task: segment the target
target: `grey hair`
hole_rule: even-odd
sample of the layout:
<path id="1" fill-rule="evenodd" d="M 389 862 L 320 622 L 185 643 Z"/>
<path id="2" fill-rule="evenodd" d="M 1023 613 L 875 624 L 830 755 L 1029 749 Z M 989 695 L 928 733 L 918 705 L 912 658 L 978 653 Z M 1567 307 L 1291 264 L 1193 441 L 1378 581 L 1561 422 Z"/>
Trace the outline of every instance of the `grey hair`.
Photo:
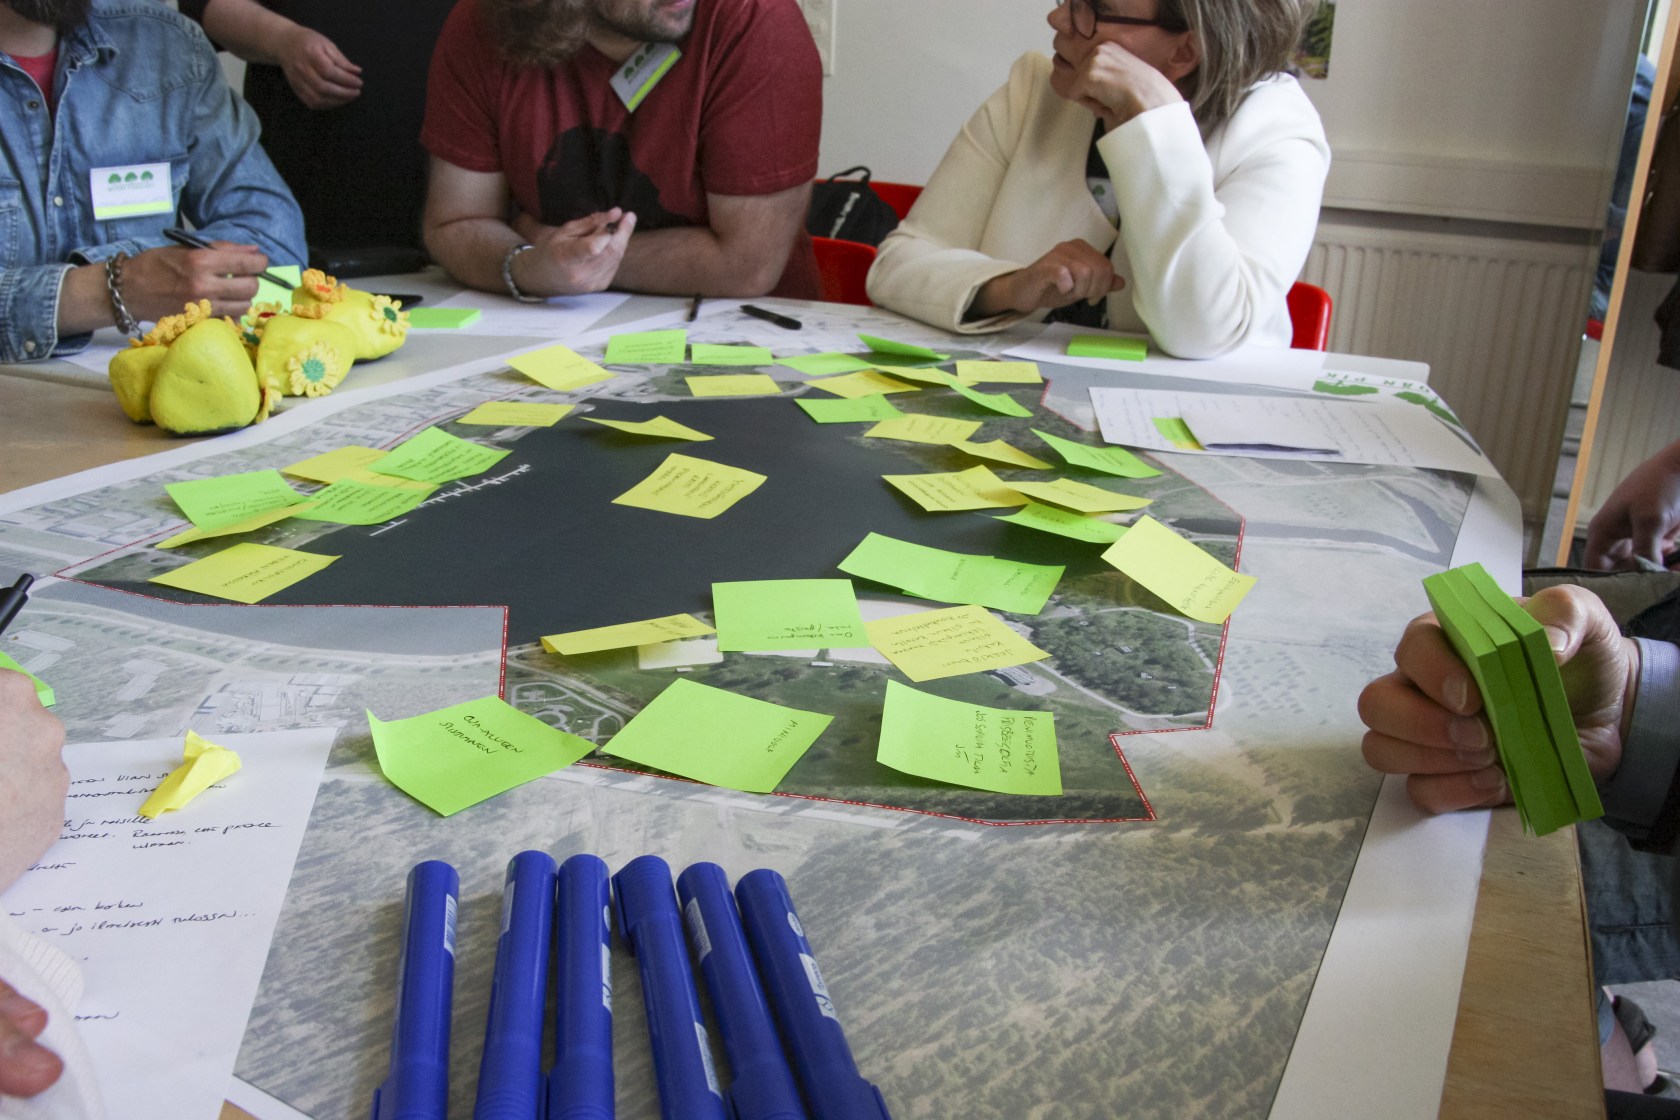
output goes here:
<path id="1" fill-rule="evenodd" d="M 1198 123 L 1205 131 L 1232 115 L 1252 85 L 1287 69 L 1321 0 L 1159 0 L 1157 19 L 1186 25 L 1201 45 L 1198 68 L 1181 83 Z"/>

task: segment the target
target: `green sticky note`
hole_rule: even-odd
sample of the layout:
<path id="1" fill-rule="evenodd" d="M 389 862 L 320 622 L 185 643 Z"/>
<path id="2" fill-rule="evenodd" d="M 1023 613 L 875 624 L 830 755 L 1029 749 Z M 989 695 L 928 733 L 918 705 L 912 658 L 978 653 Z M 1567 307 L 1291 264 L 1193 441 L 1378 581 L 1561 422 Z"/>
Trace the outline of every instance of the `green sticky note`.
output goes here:
<path id="1" fill-rule="evenodd" d="M 1256 582 L 1255 577 L 1237 573 L 1191 541 L 1149 516 L 1140 516 L 1124 535 L 1103 553 L 1101 558 L 1187 616 L 1208 623 L 1223 623 Z"/>
<path id="2" fill-rule="evenodd" d="M 602 749 L 605 753 L 707 784 L 749 792 L 771 793 L 832 720 L 830 715 L 802 711 L 727 692 L 686 679 L 678 679 L 640 712 Z"/>
<path id="3" fill-rule="evenodd" d="M 1094 447 L 1076 442 L 1036 429 L 1031 430 L 1061 455 L 1069 464 L 1123 477 L 1136 478 L 1156 477 L 1162 473 L 1123 448 L 1111 446 Z"/>
<path id="4" fill-rule="evenodd" d="M 858 337 L 872 353 L 936 361 L 944 361 L 949 355 L 938 353 L 926 347 L 859 333 Z"/>
<path id="5" fill-rule="evenodd" d="M 32 682 L 39 700 L 43 707 L 53 707 L 56 703 L 56 698 L 54 690 L 42 680 L 22 667 L 19 663 L 4 652 L 0 652 L 0 668 L 22 673 L 27 676 Z"/>
<path id="6" fill-rule="evenodd" d="M 1125 527 L 1083 514 L 1030 501 L 1026 507 L 1015 513 L 997 519 L 1040 531 L 1093 543 L 1110 544 L 1119 539 L 1126 531 Z"/>
<path id="7" fill-rule="evenodd" d="M 478 323 L 482 317 L 482 310 L 475 308 L 418 307 L 407 310 L 411 329 L 461 329 Z"/>
<path id="8" fill-rule="evenodd" d="M 258 289 L 252 303 L 276 303 L 283 309 L 291 308 L 293 300 L 293 292 L 264 278 L 258 277 Z M 281 265 L 271 264 L 267 270 L 295 285 L 301 284 L 301 265 Z"/>
<path id="9" fill-rule="evenodd" d="M 246 542 L 238 544 L 158 576 L 151 577 L 148 581 L 251 605 L 329 566 L 337 557 Z"/>
<path id="10" fill-rule="evenodd" d="M 1137 361 L 1142 361 L 1148 353 L 1147 341 L 1108 335 L 1075 335 L 1068 341 L 1065 352 L 1071 356 Z"/>
<path id="11" fill-rule="evenodd" d="M 478 474 L 492 467 L 507 455 L 509 451 L 485 447 L 450 434 L 431 426 L 407 440 L 371 465 L 371 469 L 380 474 L 422 482 L 441 483 Z"/>
<path id="12" fill-rule="evenodd" d="M 1026 664 L 1049 656 L 983 607 L 969 605 L 889 617 L 868 622 L 867 629 L 871 644 L 911 680 L 917 682 Z"/>
<path id="13" fill-rule="evenodd" d="M 168 484 L 165 489 L 191 522 L 199 529 L 216 529 L 290 506 L 297 505 L 307 500 L 285 481 L 277 470 L 270 469 Z"/>
<path id="14" fill-rule="evenodd" d="M 552 727 L 517 710 L 498 697 L 491 696 L 403 719 L 382 722 L 369 710 L 367 714 L 380 767 L 391 783 L 445 817 L 578 761 L 594 749 L 590 742 Z"/>
<path id="15" fill-rule="evenodd" d="M 217 537 L 238 535 L 271 525 L 304 512 L 311 508 L 310 502 L 305 501 L 300 504 L 289 505 L 257 514 L 245 519 L 209 529 L 192 528 L 156 543 L 156 547 L 166 549 L 179 547 L 186 544 Z"/>
<path id="16" fill-rule="evenodd" d="M 379 524 L 408 513 L 429 497 L 429 492 L 369 484 L 344 478 L 311 495 L 308 507 L 293 515 L 299 519 L 349 525 L 368 525 Z"/>
<path id="17" fill-rule="evenodd" d="M 1205 450 L 1181 417 L 1152 417 L 1152 423 L 1161 435 L 1176 447 L 1189 451 L 1200 451 Z"/>
<path id="18" fill-rule="evenodd" d="M 604 364 L 681 364 L 685 360 L 687 345 L 687 331 L 682 328 L 628 333 L 616 335 L 609 341 L 603 360 Z"/>
<path id="19" fill-rule="evenodd" d="M 871 532 L 837 567 L 849 574 L 900 589 L 912 595 L 951 603 L 984 605 L 1007 612 L 1034 615 L 1042 610 L 1064 571 L 1062 566 L 1033 564 L 980 555 L 958 553 L 904 541 Z"/>
<path id="20" fill-rule="evenodd" d="M 843 579 L 793 579 L 721 582 L 711 585 L 719 649 L 724 652 L 867 647 L 869 643 L 851 581 Z"/>
<path id="21" fill-rule="evenodd" d="M 1030 410 L 1005 393 L 990 394 L 980 392 L 965 384 L 954 380 L 948 384 L 952 389 L 967 399 L 994 412 L 1015 417 L 1026 417 L 1033 414 Z"/>
<path id="22" fill-rule="evenodd" d="M 770 348 L 745 345 L 727 345 L 695 343 L 690 346 L 689 365 L 741 366 L 752 366 L 772 364 L 774 359 Z"/>
<path id="23" fill-rule="evenodd" d="M 776 364 L 813 376 L 847 373 L 873 368 L 870 363 L 851 355 L 842 353 L 822 353 L 822 354 L 786 357 L 776 359 Z"/>
<path id="24" fill-rule="evenodd" d="M 817 423 L 841 423 L 874 422 L 902 417 L 903 413 L 880 393 L 853 399 L 838 398 L 834 399 L 798 398 L 795 402 Z"/>
<path id="25" fill-rule="evenodd" d="M 995 709 L 929 695 L 889 679 L 883 709 L 877 760 L 893 769 L 950 784 L 1008 794 L 1052 796 L 1063 793 L 1052 713 Z"/>

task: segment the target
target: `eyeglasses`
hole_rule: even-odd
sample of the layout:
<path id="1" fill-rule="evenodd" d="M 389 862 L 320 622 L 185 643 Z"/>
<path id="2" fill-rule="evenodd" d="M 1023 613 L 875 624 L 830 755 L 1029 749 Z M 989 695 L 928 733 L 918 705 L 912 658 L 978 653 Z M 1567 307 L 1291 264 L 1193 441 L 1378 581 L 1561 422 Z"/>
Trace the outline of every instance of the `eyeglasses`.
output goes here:
<path id="1" fill-rule="evenodd" d="M 1096 0 L 1072 0 L 1071 8 L 1073 29 L 1081 36 L 1088 39 L 1094 38 L 1098 24 L 1108 24 L 1128 26 L 1148 26 L 1159 27 L 1171 33 L 1181 33 L 1189 29 L 1181 20 L 1166 20 L 1105 14 L 1098 10 Z M 1067 6 L 1070 0 L 1056 0 L 1057 7 Z"/>

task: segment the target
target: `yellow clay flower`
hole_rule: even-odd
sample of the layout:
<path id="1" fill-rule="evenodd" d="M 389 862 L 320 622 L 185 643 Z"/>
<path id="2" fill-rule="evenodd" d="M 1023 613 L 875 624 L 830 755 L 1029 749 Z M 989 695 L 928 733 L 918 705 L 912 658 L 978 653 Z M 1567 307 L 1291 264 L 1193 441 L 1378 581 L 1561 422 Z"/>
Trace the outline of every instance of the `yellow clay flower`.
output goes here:
<path id="1" fill-rule="evenodd" d="M 342 380 L 344 372 L 336 350 L 320 342 L 314 342 L 302 352 L 286 361 L 290 377 L 290 385 L 293 395 L 317 396 L 327 394 Z"/>

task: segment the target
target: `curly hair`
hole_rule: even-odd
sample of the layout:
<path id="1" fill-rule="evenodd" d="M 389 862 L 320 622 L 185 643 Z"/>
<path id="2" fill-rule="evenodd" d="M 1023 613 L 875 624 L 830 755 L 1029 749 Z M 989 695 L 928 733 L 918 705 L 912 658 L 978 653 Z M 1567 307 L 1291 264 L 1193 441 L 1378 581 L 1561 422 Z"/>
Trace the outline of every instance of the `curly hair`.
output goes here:
<path id="1" fill-rule="evenodd" d="M 1253 84 L 1286 70 L 1321 0 L 1159 0 L 1157 19 L 1187 26 L 1200 42 L 1201 58 L 1196 70 L 1183 82 L 1194 116 L 1205 130 L 1230 117 Z"/>
<path id="2" fill-rule="evenodd" d="M 493 40 L 505 58 L 517 66 L 536 67 L 554 66 L 572 57 L 585 45 L 590 19 L 588 0 L 480 0 Z"/>

